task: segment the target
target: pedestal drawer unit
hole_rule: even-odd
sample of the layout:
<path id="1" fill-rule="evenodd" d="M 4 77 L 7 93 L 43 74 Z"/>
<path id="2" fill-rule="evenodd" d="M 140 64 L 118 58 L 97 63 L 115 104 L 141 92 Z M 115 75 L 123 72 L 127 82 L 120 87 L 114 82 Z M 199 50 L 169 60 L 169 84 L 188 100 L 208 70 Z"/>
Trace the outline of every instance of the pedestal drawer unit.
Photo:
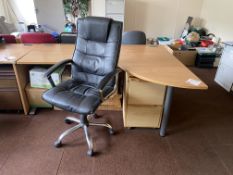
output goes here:
<path id="1" fill-rule="evenodd" d="M 165 94 L 165 86 L 159 85 L 144 81 L 134 77 L 127 73 L 126 72 L 125 83 L 125 88 L 123 102 L 123 106 L 124 126 L 127 127 L 142 127 L 159 128 L 163 109 L 164 98 Z"/>
<path id="2" fill-rule="evenodd" d="M 12 65 L 4 64 L 5 65 L 0 65 L 0 110 L 21 110 L 22 108 L 21 100 L 20 97 L 19 93 L 16 79 L 14 71 Z"/>

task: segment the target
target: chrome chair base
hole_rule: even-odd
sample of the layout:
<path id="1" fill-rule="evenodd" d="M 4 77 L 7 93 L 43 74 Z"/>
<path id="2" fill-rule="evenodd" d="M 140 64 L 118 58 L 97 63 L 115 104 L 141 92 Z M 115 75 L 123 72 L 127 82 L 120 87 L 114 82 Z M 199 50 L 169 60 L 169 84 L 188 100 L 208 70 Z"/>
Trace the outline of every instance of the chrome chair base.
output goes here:
<path id="1" fill-rule="evenodd" d="M 83 128 L 84 132 L 84 133 L 88 147 L 87 155 L 89 156 L 93 156 L 94 155 L 93 146 L 93 142 L 89 134 L 88 129 L 89 126 L 96 126 L 105 127 L 109 129 L 110 134 L 114 134 L 114 131 L 111 125 L 107 123 L 97 123 L 89 122 L 90 118 L 92 115 L 81 115 L 79 119 L 75 117 L 70 117 L 70 116 L 65 118 L 65 123 L 70 124 L 76 123 L 76 125 L 71 128 L 68 129 L 62 133 L 54 143 L 54 145 L 56 148 L 60 148 L 62 145 L 62 139 L 68 135 L 72 133 L 81 128 Z M 92 114 L 94 115 L 96 114 Z"/>

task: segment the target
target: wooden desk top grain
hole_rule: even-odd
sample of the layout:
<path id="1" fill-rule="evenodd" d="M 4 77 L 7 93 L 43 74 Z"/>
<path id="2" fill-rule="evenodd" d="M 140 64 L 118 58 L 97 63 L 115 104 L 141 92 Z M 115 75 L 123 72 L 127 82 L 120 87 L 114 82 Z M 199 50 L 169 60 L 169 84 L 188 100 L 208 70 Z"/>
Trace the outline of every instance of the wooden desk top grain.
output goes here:
<path id="1" fill-rule="evenodd" d="M 31 51 L 33 48 L 33 46 L 28 46 L 21 44 L 6 44 L 2 46 L 0 46 L 0 64 L 14 64 L 17 60 L 21 58 Z M 6 59 L 6 61 L 1 61 L 1 59 Z"/>
<path id="2" fill-rule="evenodd" d="M 119 67 L 136 77 L 143 80 L 150 82 L 167 86 L 190 89 L 208 89 L 208 86 L 203 82 L 183 64 L 171 54 L 167 50 L 164 46 L 160 46 L 154 47 L 138 45 L 127 45 L 123 46 L 122 45 L 119 62 Z M 195 80 L 199 80 L 202 82 L 198 86 L 192 85 L 186 81 L 190 79 Z"/>
<path id="3" fill-rule="evenodd" d="M 180 88 L 195 89 L 206 89 L 209 87 L 203 82 L 183 64 L 171 54 L 167 50 L 164 46 L 153 47 L 142 45 L 125 45 L 121 47 L 121 51 L 119 61 L 119 67 L 136 77 L 143 80 L 150 82 L 167 86 L 171 86 Z M 75 45 L 71 44 L 34 44 L 33 50 L 23 57 L 17 61 L 17 64 L 54 64 L 65 59 L 71 58 L 75 47 Z M 195 80 L 200 80 L 201 84 L 198 86 L 192 85 L 186 81 L 190 79 Z"/>
<path id="4" fill-rule="evenodd" d="M 22 58 L 17 61 L 17 64 L 54 64 L 65 59 L 71 59 L 75 48 L 75 45 L 73 44 L 33 44 L 34 47 L 33 50 Z"/>

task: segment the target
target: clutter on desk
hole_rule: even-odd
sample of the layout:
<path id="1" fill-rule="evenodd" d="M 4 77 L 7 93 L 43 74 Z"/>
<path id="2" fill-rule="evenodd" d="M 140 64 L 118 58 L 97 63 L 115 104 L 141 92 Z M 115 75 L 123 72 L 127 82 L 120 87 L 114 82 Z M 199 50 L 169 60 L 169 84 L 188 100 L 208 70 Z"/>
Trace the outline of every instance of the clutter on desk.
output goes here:
<path id="1" fill-rule="evenodd" d="M 202 83 L 200 82 L 202 81 L 193 79 L 189 79 L 185 82 L 187 83 L 195 86 L 198 86 Z"/>
<path id="2" fill-rule="evenodd" d="M 167 45 L 174 51 L 170 52 L 175 56 L 184 64 L 188 66 L 195 66 L 209 68 L 214 66 L 218 66 L 219 60 L 221 56 L 223 49 L 223 47 L 221 43 L 221 39 L 214 34 L 212 33 L 208 33 L 208 30 L 202 27 L 196 26 L 192 26 L 193 17 L 189 17 L 186 23 L 183 31 L 180 38 L 176 39 L 174 39 L 167 37 L 162 36 L 157 38 L 157 41 L 159 45 Z"/>
<path id="3" fill-rule="evenodd" d="M 52 87 L 48 80 L 44 75 L 47 71 L 48 69 L 44 67 L 33 67 L 29 72 L 30 82 L 30 86 L 36 88 L 41 88 L 50 89 Z M 61 83 L 62 78 L 61 77 L 63 70 L 64 72 L 64 67 L 58 69 L 54 72 L 51 74 L 51 78 L 52 78 L 55 84 L 56 85 L 60 83 Z"/>
<path id="4" fill-rule="evenodd" d="M 0 62 L 13 62 L 17 59 L 16 58 L 15 56 L 12 56 L 0 55 Z"/>
<path id="5" fill-rule="evenodd" d="M 65 25 L 64 32 L 75 33 L 76 31 L 76 25 L 75 24 L 71 22 L 67 22 Z"/>
<path id="6" fill-rule="evenodd" d="M 186 24 L 185 22 L 185 26 L 182 33 L 180 38 L 184 38 L 188 35 L 190 27 L 192 23 L 193 19 L 194 18 L 189 16 L 187 19 Z"/>
<path id="7" fill-rule="evenodd" d="M 157 39 L 157 43 L 160 45 L 171 45 L 173 40 L 173 39 L 166 37 L 158 37 Z"/>

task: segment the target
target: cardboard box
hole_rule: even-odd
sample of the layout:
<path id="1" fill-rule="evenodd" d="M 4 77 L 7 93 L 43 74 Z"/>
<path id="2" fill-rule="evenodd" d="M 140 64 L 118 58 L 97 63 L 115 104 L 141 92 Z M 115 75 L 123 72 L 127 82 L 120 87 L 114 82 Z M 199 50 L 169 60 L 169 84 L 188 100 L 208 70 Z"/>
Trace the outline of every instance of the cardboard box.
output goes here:
<path id="1" fill-rule="evenodd" d="M 30 83 L 31 87 L 38 88 L 45 88 L 47 89 L 51 88 L 51 85 L 48 80 L 44 75 L 47 70 L 47 68 L 39 67 L 34 67 L 29 71 Z M 51 75 L 51 76 L 55 84 L 56 85 L 60 83 L 61 83 L 61 76 L 64 69 L 65 68 L 61 68 L 57 70 Z"/>
<path id="2" fill-rule="evenodd" d="M 62 82 L 66 81 L 70 79 L 71 79 L 71 71 L 70 67 L 66 67 L 63 73 L 62 74 Z"/>
<path id="3" fill-rule="evenodd" d="M 30 85 L 29 83 L 26 87 L 25 91 L 26 91 L 27 96 L 30 106 L 32 107 L 39 108 L 37 107 L 44 108 L 52 108 L 52 105 L 49 104 L 42 99 L 42 95 L 47 89 L 38 88 L 34 88 L 30 86 Z"/>
<path id="4" fill-rule="evenodd" d="M 197 53 L 197 51 L 195 50 L 186 50 L 182 51 L 178 50 L 173 50 L 173 55 L 178 59 L 185 65 L 188 66 L 194 66 L 195 64 Z"/>

